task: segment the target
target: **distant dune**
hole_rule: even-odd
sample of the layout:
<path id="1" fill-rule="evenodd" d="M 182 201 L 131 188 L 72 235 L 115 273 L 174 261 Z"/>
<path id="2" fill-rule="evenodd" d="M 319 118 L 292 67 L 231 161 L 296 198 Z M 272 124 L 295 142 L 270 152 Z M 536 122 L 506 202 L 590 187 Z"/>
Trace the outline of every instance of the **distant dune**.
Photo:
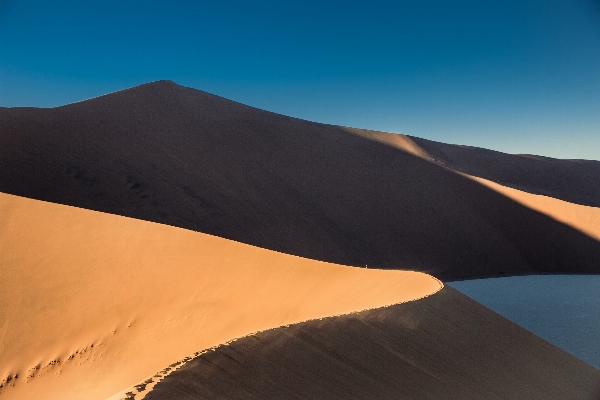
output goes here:
<path id="1" fill-rule="evenodd" d="M 415 142 L 438 162 L 452 169 L 489 180 L 507 186 L 536 194 L 545 195 L 581 205 L 600 207 L 600 185 L 594 183 L 600 181 L 600 161 L 592 160 L 564 160 L 527 154 L 519 155 L 511 155 L 490 150 L 466 146 L 461 146 L 438 143 L 419 138 L 411 137 Z"/>
<path id="2" fill-rule="evenodd" d="M 307 320 L 341 314 L 418 299 L 438 291 L 443 285 L 431 276 L 416 272 L 371 270 L 334 265 L 287 255 L 179 228 L 4 194 L 0 194 L 0 365 L 0 399 L 104 399 L 152 375 L 166 366 L 198 351 L 253 332 Z"/>
<path id="3" fill-rule="evenodd" d="M 480 178 L 473 178 L 477 181 L 532 209 L 549 216 L 554 219 L 567 225 L 599 241 L 600 241 L 600 208 L 575 204 L 544 195 L 538 195 L 529 193 L 512 188 L 503 186 L 493 182 Z"/>
<path id="4" fill-rule="evenodd" d="M 600 269 L 600 242 L 462 175 L 466 173 L 537 193 L 542 193 L 581 204 L 597 205 L 600 163 L 514 156 L 484 150 L 439 144 L 408 137 L 364 131 L 314 123 L 270 113 L 166 81 L 160 81 L 55 109 L 0 108 L 0 191 L 9 193 L 177 226 L 304 257 L 343 264 L 387 269 L 401 266 L 431 274 L 443 280 L 535 273 L 598 273 Z M 404 145 L 390 145 L 390 141 L 404 141 Z"/>
<path id="5" fill-rule="evenodd" d="M 600 207 L 600 185 L 596 184 L 600 179 L 600 161 L 592 160 L 565 160 L 527 154 L 513 155 L 476 147 L 446 144 L 411 136 L 351 128 L 346 128 L 348 131 L 411 153 L 434 163 L 462 173 L 475 176 L 530 193 L 544 195 L 577 204 Z"/>

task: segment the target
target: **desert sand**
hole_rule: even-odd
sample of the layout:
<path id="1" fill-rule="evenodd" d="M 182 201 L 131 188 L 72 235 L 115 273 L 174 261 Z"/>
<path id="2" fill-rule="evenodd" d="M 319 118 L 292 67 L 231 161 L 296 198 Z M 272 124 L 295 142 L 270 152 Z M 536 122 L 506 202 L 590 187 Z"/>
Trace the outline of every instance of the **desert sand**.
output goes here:
<path id="1" fill-rule="evenodd" d="M 578 204 L 591 206 L 600 207 L 600 186 L 596 184 L 600 179 L 600 161 L 596 160 L 566 159 L 557 159 L 535 155 L 525 154 L 514 155 L 486 149 L 468 146 L 446 144 L 415 137 L 409 138 L 438 163 L 453 170 L 470 175 L 477 176 L 507 186 L 535 194 L 540 194 Z"/>
<path id="2" fill-rule="evenodd" d="M 535 194 L 540 194 L 582 205 L 600 207 L 600 187 L 596 184 L 600 179 L 600 160 L 559 159 L 527 154 L 514 155 L 477 147 L 447 144 L 411 136 L 358 129 L 346 128 L 351 132 L 370 139 L 375 140 L 411 153 L 422 158 L 460 173 L 479 177 L 499 184 Z"/>
<path id="3" fill-rule="evenodd" d="M 544 195 L 538 195 L 500 185 L 496 183 L 482 178 L 473 177 L 471 178 L 518 202 L 529 208 L 544 214 L 593 238 L 600 241 L 600 208 L 576 204 Z"/>
<path id="4" fill-rule="evenodd" d="M 441 143 L 406 135 L 346 127 L 345 130 L 356 135 L 393 147 L 466 176 L 473 176 L 508 187 L 533 194 L 544 195 L 580 205 L 600 207 L 600 186 L 596 184 L 600 179 L 600 161 L 590 160 L 567 160 L 531 155 L 513 155 L 476 147 Z"/>
<path id="5" fill-rule="evenodd" d="M 534 193 L 540 193 L 575 203 L 590 205 L 599 198 L 600 162 L 571 161 L 509 155 L 487 150 L 439 144 L 410 137 L 378 133 L 379 139 L 342 127 L 314 123 L 271 113 L 162 80 L 75 104 L 49 109 L 16 108 L 0 110 L 0 192 L 142 219 L 198 231 L 294 255 L 347 265 L 392 269 L 404 266 L 449 280 L 536 273 L 599 273 L 600 242 L 461 174 L 466 173 Z"/>
<path id="6" fill-rule="evenodd" d="M 475 400 L 489 399 L 574 400 L 598 400 L 600 396 L 600 372 L 590 366 L 498 315 L 447 285 L 435 294 L 422 300 L 354 314 L 309 322 L 259 333 L 210 351 L 191 361 L 162 380 L 146 395 L 145 400 L 183 400 L 216 398 L 297 399 L 448 399 Z"/>
<path id="7" fill-rule="evenodd" d="M 413 137 L 313 123 L 260 110 L 167 81 L 159 81 L 54 109 L 0 108 L 0 369 L 0 399 L 121 397 L 156 373 L 164 377 L 167 365 L 185 358 L 188 362 L 144 394 L 151 398 L 212 390 L 225 396 L 260 394 L 264 397 L 359 398 L 375 393 L 393 397 L 514 398 L 525 392 L 529 398 L 598 398 L 598 371 L 482 307 L 438 281 L 537 273 L 600 273 L 600 244 L 598 228 L 600 162 L 505 154 L 466 146 L 447 145 Z M 421 300 L 358 314 L 337 316 L 432 295 Z M 280 371 L 278 378 L 256 388 L 257 379 Z M 238 337 L 237 341 L 207 352 L 190 362 L 189 357 Z M 233 384 L 227 374 L 234 373 L 239 380 Z M 428 273 L 401 271 L 383 271 L 400 268 Z"/>
<path id="8" fill-rule="evenodd" d="M 0 374 L 2 399 L 104 399 L 148 377 L 172 363 L 198 351 L 250 333 L 301 321 L 364 310 L 422 298 L 438 291 L 443 286 L 439 280 L 422 273 L 403 271 L 386 271 L 340 266 L 283 254 L 184 229 L 0 193 Z"/>

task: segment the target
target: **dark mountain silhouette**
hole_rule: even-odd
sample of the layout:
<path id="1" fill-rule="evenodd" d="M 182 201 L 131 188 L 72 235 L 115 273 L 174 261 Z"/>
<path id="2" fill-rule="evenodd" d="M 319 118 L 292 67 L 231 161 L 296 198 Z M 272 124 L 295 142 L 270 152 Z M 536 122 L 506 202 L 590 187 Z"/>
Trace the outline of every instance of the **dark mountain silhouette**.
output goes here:
<path id="1" fill-rule="evenodd" d="M 158 222 L 204 232 L 282 252 L 349 265 L 420 270 L 444 280 L 532 273 L 597 273 L 600 269 L 600 242 L 521 205 L 443 166 L 412 154 L 357 135 L 341 127 L 313 123 L 264 111 L 162 80 L 86 101 L 50 109 L 18 108 L 0 109 L 0 191 L 8 193 Z M 478 163 L 444 152 L 447 165 L 476 174 Z M 593 198 L 596 194 L 584 184 L 593 172 L 578 181 L 571 180 L 578 198 Z M 547 179 L 526 178 L 538 185 L 535 190 L 553 192 Z M 526 167 L 519 167 L 517 176 L 528 176 Z"/>

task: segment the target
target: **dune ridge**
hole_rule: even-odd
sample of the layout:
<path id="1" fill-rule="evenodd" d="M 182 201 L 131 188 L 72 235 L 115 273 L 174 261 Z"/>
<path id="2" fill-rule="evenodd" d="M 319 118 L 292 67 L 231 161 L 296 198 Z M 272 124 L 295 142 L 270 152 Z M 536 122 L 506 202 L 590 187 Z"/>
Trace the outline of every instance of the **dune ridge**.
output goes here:
<path id="1" fill-rule="evenodd" d="M 574 400 L 597 400 L 600 396 L 600 371 L 590 366 L 502 317 L 446 285 L 442 290 L 422 300 L 348 315 L 303 323 L 259 333 L 207 352 L 188 362 L 156 384 L 144 398 L 148 400 L 187 400 L 202 398 L 310 399 L 446 399 L 477 400 L 489 399 Z"/>
<path id="2" fill-rule="evenodd" d="M 280 329 L 287 329 L 296 325 L 300 325 L 316 321 L 322 321 L 326 319 L 334 319 L 361 313 L 367 311 L 379 310 L 409 302 L 422 300 L 437 293 L 445 287 L 442 282 L 438 280 L 440 287 L 436 291 L 421 297 L 386 305 L 363 309 L 345 313 L 327 316 L 289 323 L 283 325 L 245 334 L 228 340 L 211 347 L 197 351 L 175 362 L 124 390 L 108 398 L 107 400 L 143 400 L 153 390 L 155 386 L 175 372 L 180 368 L 185 366 L 196 359 L 210 352 L 217 351 L 225 346 L 229 346 L 236 342 L 241 341 L 253 337 L 257 337 L 270 331 L 277 331 Z"/>
<path id="3" fill-rule="evenodd" d="M 599 241 L 600 241 L 600 208 L 571 203 L 566 201 L 543 195 L 530 193 L 509 187 L 503 186 L 497 183 L 478 177 L 470 177 L 474 180 L 522 204 L 527 207 L 544 214 L 585 234 Z"/>
<path id="4" fill-rule="evenodd" d="M 195 352 L 250 333 L 301 321 L 389 305 L 424 297 L 438 291 L 443 285 L 439 280 L 419 272 L 374 270 L 341 266 L 305 259 L 174 227 L 0 193 L 0 326 L 2 330 L 0 345 L 0 399 L 104 399 Z"/>
<path id="5" fill-rule="evenodd" d="M 329 384 L 348 368 L 323 355 L 319 349 L 330 349 L 347 362 L 360 347 L 359 372 L 342 389 L 355 394 L 368 387 L 384 392 L 409 388 L 413 396 L 481 398 L 481 393 L 513 399 L 522 390 L 540 398 L 567 398 L 565 394 L 596 396 L 597 370 L 569 357 L 449 288 L 441 289 L 443 280 L 541 273 L 599 273 L 600 251 L 595 215 L 600 197 L 600 162 L 502 154 L 488 150 L 437 143 L 413 137 L 313 123 L 268 112 L 162 80 L 53 109 L 0 108 L 0 193 L 0 239 L 0 300 L 0 398 L 103 398 L 114 394 L 135 395 L 129 385 L 141 382 L 135 390 L 151 397 L 196 383 L 188 374 L 210 357 L 227 358 L 231 349 L 244 354 L 239 363 L 252 372 L 240 374 L 242 381 L 261 371 L 268 351 L 286 349 L 288 359 L 273 364 L 292 377 L 315 373 L 321 362 L 330 366 L 318 384 L 298 388 L 297 394 L 324 390 L 348 399 Z M 376 308 L 424 296 L 421 291 L 398 293 L 397 287 L 418 289 L 423 282 L 426 298 L 400 307 Z M 163 376 L 176 360 L 187 361 L 151 390 L 150 374 Z M 276 384 L 267 390 L 287 394 L 300 380 Z M 389 381 L 373 386 L 372 371 L 380 371 Z M 281 253 L 369 268 L 348 268 Z M 434 275 L 376 270 L 404 267 Z M 408 341 L 394 335 L 407 326 L 412 332 Z M 210 376 L 232 388 L 223 375 L 211 369 Z M 419 384 L 416 389 L 397 384 L 408 377 Z M 264 338 L 273 345 L 253 347 L 255 338 Z M 387 332 L 396 339 L 388 343 L 375 333 Z M 372 312 L 318 319 L 372 308 Z M 394 358 L 399 355 L 417 367 L 416 371 Z M 308 348 L 295 340 L 301 337 L 318 346 Z M 528 374 L 514 373 L 521 362 Z M 381 346 L 377 358 L 368 354 Z M 226 347 L 217 345 L 240 337 Z M 415 349 L 409 343 L 414 340 L 422 344 Z"/>
<path id="6" fill-rule="evenodd" d="M 382 133 L 356 134 L 364 131 L 309 122 L 260 110 L 163 80 L 85 101 L 51 109 L 14 108 L 0 110 L 0 188 L 2 192 L 167 224 L 210 234 L 286 253 L 340 264 L 390 269 L 404 264 L 445 281 L 474 278 L 539 273 L 599 273 L 600 242 L 460 174 L 465 173 L 560 198 L 566 194 L 582 202 L 599 198 L 600 163 L 532 158 L 427 142 L 417 138 Z"/>
<path id="7" fill-rule="evenodd" d="M 596 183 L 600 180 L 600 160 L 556 159 L 548 157 L 526 154 L 509 154 L 478 147 L 442 143 L 413 136 L 345 127 L 347 131 L 365 138 L 376 141 L 409 153 L 459 173 L 474 176 L 522 191 L 556 198 L 572 203 L 600 208 L 600 189 Z"/>
<path id="8" fill-rule="evenodd" d="M 534 194 L 539 194 L 577 204 L 596 207 L 600 207 L 600 188 L 597 184 L 600 179 L 600 160 L 560 159 L 528 154 L 508 154 L 492 150 L 468 146 L 446 144 L 415 137 L 410 138 L 440 164 L 459 172 L 480 177 L 499 184 Z"/>

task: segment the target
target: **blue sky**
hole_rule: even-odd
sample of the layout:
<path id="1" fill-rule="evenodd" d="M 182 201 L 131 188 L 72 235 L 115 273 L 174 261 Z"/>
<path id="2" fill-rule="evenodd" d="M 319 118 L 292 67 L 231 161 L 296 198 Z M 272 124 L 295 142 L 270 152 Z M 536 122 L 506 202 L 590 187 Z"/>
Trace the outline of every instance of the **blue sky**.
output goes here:
<path id="1" fill-rule="evenodd" d="M 439 141 L 479 146 L 511 153 L 531 153 L 563 158 L 583 158 L 600 160 L 600 0 L 533 0 L 313 1 L 286 2 L 282 1 L 70 1 L 0 0 L 0 106 L 51 107 L 85 99 L 153 80 L 166 79 L 264 109 L 314 121 L 407 134 Z"/>

